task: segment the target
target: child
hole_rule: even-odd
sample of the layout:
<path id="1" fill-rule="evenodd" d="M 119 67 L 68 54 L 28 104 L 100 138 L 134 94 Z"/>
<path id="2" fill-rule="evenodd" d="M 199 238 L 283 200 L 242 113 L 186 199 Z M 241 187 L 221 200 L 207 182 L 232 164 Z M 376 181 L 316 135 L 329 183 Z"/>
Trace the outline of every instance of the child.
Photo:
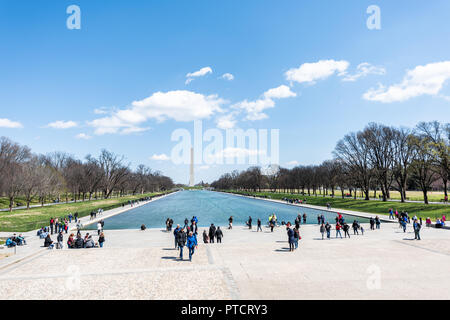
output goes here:
<path id="1" fill-rule="evenodd" d="M 360 230 L 361 228 L 361 234 L 364 235 L 364 229 L 362 225 L 361 224 Z"/>

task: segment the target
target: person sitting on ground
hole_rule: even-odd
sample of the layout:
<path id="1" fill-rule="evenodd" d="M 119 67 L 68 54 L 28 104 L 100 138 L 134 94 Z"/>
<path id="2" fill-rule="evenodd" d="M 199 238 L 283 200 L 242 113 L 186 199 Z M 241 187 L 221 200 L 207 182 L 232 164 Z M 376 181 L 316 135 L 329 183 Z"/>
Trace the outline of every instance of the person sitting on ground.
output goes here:
<path id="1" fill-rule="evenodd" d="M 76 240 L 75 239 L 75 244 L 74 248 L 80 249 L 84 247 L 84 241 L 82 237 L 81 238 L 81 234 L 78 234 Z"/>
<path id="2" fill-rule="evenodd" d="M 44 247 L 51 249 L 53 249 L 53 247 L 54 245 L 52 240 L 49 234 L 48 234 L 44 241 Z"/>
<path id="3" fill-rule="evenodd" d="M 85 242 L 85 246 L 83 247 L 88 248 L 94 248 L 95 246 L 95 244 L 93 240 L 91 235 L 90 234 Z"/>
<path id="4" fill-rule="evenodd" d="M 17 246 L 17 243 L 14 241 L 13 241 L 11 237 L 7 239 L 5 243 L 5 247 L 6 246 L 9 248 Z"/>
<path id="5" fill-rule="evenodd" d="M 74 235 L 73 232 L 71 235 L 70 233 L 67 243 L 67 247 L 70 248 L 74 248 L 75 244 Z"/>
<path id="6" fill-rule="evenodd" d="M 146 230 L 146 227 L 143 223 L 140 228 L 142 231 Z"/>
<path id="7" fill-rule="evenodd" d="M 430 217 L 427 217 L 426 222 L 426 227 L 431 227 L 432 222 L 431 221 Z"/>
<path id="8" fill-rule="evenodd" d="M 22 234 L 18 234 L 20 235 L 16 237 L 16 243 L 20 246 L 25 245 L 27 244 L 25 239 Z"/>

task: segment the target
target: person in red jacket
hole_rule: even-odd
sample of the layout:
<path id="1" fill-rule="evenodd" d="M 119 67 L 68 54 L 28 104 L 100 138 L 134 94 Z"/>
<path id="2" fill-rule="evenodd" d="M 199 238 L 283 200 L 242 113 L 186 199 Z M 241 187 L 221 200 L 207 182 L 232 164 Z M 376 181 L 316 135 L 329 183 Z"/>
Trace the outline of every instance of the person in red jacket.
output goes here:
<path id="1" fill-rule="evenodd" d="M 336 224 L 336 238 L 338 237 L 338 233 L 341 239 L 342 239 L 341 229 L 342 227 L 339 222 L 337 223 Z"/>

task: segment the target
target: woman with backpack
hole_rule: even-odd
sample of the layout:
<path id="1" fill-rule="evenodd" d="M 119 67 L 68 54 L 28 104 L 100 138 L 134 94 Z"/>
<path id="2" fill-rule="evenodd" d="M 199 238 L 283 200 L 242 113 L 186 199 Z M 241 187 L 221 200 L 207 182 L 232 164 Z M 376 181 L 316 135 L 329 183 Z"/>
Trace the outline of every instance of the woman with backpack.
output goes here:
<path id="1" fill-rule="evenodd" d="M 189 235 L 187 239 L 187 246 L 189 249 L 189 261 L 192 261 L 192 257 L 195 251 L 195 249 L 197 245 L 197 240 L 195 236 L 194 236 L 192 232 L 189 232 Z"/>

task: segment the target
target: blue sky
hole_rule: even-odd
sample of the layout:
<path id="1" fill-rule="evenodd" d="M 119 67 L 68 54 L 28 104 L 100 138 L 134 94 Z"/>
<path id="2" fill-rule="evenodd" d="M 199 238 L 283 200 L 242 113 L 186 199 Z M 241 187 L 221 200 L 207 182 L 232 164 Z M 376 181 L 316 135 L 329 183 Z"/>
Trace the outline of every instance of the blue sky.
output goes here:
<path id="1" fill-rule="evenodd" d="M 221 117 L 230 116 L 235 128 L 280 129 L 280 166 L 291 166 L 295 163 L 318 164 L 330 158 L 336 142 L 348 132 L 362 129 L 370 121 L 389 125 L 413 127 L 420 121 L 438 120 L 449 123 L 450 35 L 450 1 L 299 1 L 232 0 L 222 1 L 99 1 L 0 1 L 0 134 L 31 147 L 34 152 L 45 153 L 57 150 L 69 152 L 80 158 L 88 154 L 97 155 L 102 148 L 125 155 L 133 167 L 142 163 L 173 177 L 176 182 L 188 183 L 188 166 L 174 164 L 169 160 L 153 160 L 152 155 L 170 155 L 175 143 L 169 138 L 176 128 L 194 129 L 192 119 L 202 119 L 204 128 L 224 127 Z M 240 165 L 197 166 L 196 180 L 212 181 L 225 172 L 248 167 Z M 66 8 L 73 3 L 81 8 L 81 30 L 68 30 Z M 369 30 L 366 25 L 369 5 L 378 5 L 381 10 L 381 30 Z M 226 73 L 233 74 L 233 80 L 221 78 Z M 209 66 L 196 76 L 186 77 Z M 192 101 L 201 103 L 190 109 Z"/>

